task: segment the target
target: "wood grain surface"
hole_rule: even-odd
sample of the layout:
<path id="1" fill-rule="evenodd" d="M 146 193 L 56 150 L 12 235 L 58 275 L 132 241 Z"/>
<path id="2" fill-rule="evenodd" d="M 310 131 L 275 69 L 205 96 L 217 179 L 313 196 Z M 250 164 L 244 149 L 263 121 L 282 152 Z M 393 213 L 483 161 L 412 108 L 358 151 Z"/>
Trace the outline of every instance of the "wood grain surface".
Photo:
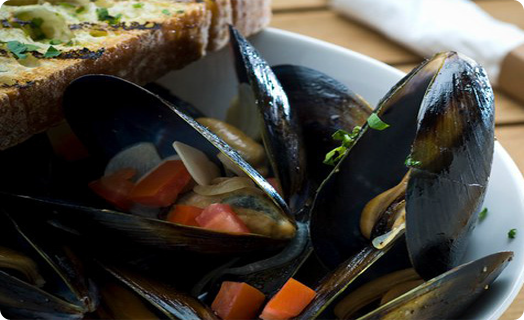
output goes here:
<path id="1" fill-rule="evenodd" d="M 272 23 L 273 27 L 287 30 L 324 40 L 364 54 L 394 66 L 406 72 L 410 70 L 424 58 L 393 42 L 376 32 L 356 22 L 350 20 L 330 10 L 327 0 L 273 0 L 274 15 Z M 510 154 L 521 170 L 524 171 L 524 104 L 514 100 L 496 89 L 496 132 L 497 138 Z M 476 3 L 494 17 L 501 20 L 524 28 L 524 11 L 522 5 L 513 0 L 477 0 Z M 501 320 L 515 320 L 522 316 L 524 311 L 524 289 L 500 319 Z"/>

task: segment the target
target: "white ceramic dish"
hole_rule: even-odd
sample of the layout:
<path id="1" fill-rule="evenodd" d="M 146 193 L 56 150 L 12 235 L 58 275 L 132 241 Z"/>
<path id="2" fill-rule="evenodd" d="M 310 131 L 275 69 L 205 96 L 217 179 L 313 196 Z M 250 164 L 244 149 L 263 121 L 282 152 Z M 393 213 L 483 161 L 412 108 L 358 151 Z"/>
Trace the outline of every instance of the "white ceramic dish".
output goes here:
<path id="1" fill-rule="evenodd" d="M 497 320 L 516 297 L 524 281 L 524 180 L 516 165 L 500 144 L 496 143 L 495 154 L 491 178 L 485 204 L 489 211 L 487 218 L 476 227 L 464 263 L 500 251 L 515 251 L 515 258 L 486 294 L 471 307 L 464 318 L 470 319 Z M 310 67 L 326 73 L 340 81 L 375 105 L 379 100 L 404 74 L 398 70 L 365 56 L 328 43 L 280 30 L 269 29 L 250 39 L 270 65 L 289 63 Z M 236 94 L 236 80 L 229 50 L 226 49 L 210 56 L 180 71 L 174 72 L 161 79 L 160 82 L 182 98 L 191 102 L 210 116 L 223 117 L 232 97 Z M 520 233 L 514 240 L 508 239 L 507 232 L 516 227 Z"/>

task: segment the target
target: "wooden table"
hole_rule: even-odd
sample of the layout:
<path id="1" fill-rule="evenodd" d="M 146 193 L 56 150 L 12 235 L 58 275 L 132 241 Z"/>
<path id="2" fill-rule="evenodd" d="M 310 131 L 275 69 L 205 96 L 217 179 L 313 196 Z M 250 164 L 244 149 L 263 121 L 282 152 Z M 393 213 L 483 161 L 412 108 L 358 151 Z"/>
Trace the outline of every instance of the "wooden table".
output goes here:
<path id="1" fill-rule="evenodd" d="M 327 41 L 367 55 L 405 71 L 411 70 L 414 66 L 422 61 L 421 57 L 389 40 L 362 25 L 347 19 L 329 10 L 326 0 L 273 0 L 274 17 L 271 26 L 291 31 Z M 524 171 L 524 109 L 524 104 L 516 101 L 496 90 L 496 134 L 498 139 L 511 155 L 523 173 Z M 524 11 L 521 5 L 513 0 L 476 0 L 477 4 L 498 19 L 512 23 L 524 28 Z M 524 309 L 524 289 L 500 320 L 514 320 L 522 316 Z"/>

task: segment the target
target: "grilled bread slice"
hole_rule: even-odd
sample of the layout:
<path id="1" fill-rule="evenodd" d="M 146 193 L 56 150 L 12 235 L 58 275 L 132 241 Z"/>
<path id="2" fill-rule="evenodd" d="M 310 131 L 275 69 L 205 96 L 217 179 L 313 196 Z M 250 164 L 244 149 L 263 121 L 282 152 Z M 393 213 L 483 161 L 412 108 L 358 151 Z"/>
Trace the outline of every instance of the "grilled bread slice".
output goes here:
<path id="1" fill-rule="evenodd" d="M 246 10 L 246 4 L 265 0 L 239 0 L 235 2 L 245 2 L 243 6 L 235 6 L 231 0 L 65 0 L 10 0 L 10 4 L 0 7 L 0 149 L 5 149 L 24 141 L 36 133 L 44 131 L 62 120 L 61 97 L 68 84 L 77 77 L 92 73 L 112 74 L 140 84 L 153 81 L 170 70 L 180 68 L 203 56 L 207 50 L 217 50 L 228 41 L 227 25 L 232 22 L 242 24 L 234 18 L 242 16 L 237 10 Z M 246 35 L 253 33 L 255 29 L 243 29 Z M 268 22 L 262 21 L 258 29 Z"/>

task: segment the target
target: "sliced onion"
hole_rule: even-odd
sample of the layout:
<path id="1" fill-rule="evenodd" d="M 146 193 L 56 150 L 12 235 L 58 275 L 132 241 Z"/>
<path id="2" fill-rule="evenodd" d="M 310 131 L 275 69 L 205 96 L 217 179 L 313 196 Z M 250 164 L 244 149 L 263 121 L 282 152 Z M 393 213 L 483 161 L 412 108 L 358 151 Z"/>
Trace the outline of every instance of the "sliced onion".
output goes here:
<path id="1" fill-rule="evenodd" d="M 206 196 L 214 196 L 233 192 L 241 189 L 248 188 L 255 188 L 254 184 L 249 178 L 239 177 L 234 177 L 222 181 L 217 184 L 213 185 L 205 186 L 196 186 L 193 190 L 195 193 Z"/>
<path id="2" fill-rule="evenodd" d="M 106 167 L 104 175 L 109 175 L 126 168 L 132 168 L 137 170 L 137 179 L 142 177 L 160 164 L 162 160 L 154 144 L 149 142 L 144 142 L 132 146 L 120 152 L 110 160 Z"/>
<path id="3" fill-rule="evenodd" d="M 220 175 L 220 171 L 218 167 L 212 162 L 211 162 L 203 152 L 197 149 L 183 143 L 176 141 L 172 144 L 177 153 L 180 157 L 188 171 L 192 177 L 198 185 L 210 185 L 212 181 Z"/>

